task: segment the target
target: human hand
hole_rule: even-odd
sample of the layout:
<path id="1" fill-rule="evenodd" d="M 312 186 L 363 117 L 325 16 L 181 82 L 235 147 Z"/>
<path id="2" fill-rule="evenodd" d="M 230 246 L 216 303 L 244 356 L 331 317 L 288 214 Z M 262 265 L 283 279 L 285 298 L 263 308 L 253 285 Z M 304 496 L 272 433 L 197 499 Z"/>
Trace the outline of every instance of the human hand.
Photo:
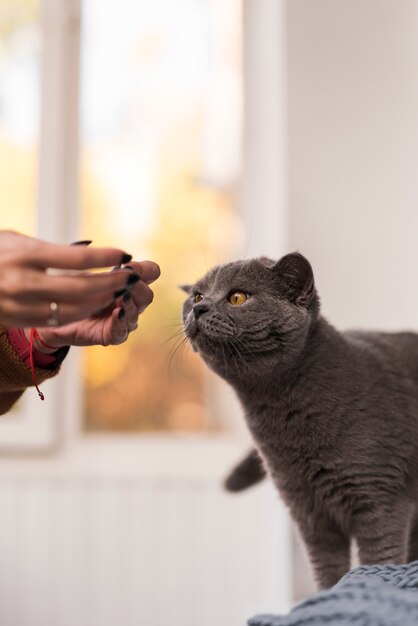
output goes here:
<path id="1" fill-rule="evenodd" d="M 114 272 L 96 273 L 81 273 L 77 275 L 49 275 L 46 270 L 53 268 L 64 270 L 82 270 L 114 266 L 128 262 L 132 258 L 122 250 L 114 248 L 89 248 L 85 246 L 69 246 L 52 244 L 11 231 L 0 231 L 0 325 L 7 327 L 45 326 L 51 317 L 51 303 L 58 303 L 59 307 L 57 324 L 67 324 L 91 317 L 113 304 L 115 300 L 115 293 L 127 287 L 127 274 L 123 269 Z"/>
<path id="2" fill-rule="evenodd" d="M 149 285 L 160 276 L 160 268 L 156 263 L 149 261 L 136 262 L 132 261 L 124 269 L 124 275 L 134 276 L 139 275 L 142 279 L 132 285 L 103 311 L 77 322 L 54 328 L 37 328 L 40 338 L 47 346 L 35 340 L 35 347 L 45 353 L 52 352 L 63 346 L 117 345 L 126 341 L 130 333 L 138 328 L 138 317 L 153 300 L 153 293 Z M 28 329 L 25 334 L 29 335 Z"/>

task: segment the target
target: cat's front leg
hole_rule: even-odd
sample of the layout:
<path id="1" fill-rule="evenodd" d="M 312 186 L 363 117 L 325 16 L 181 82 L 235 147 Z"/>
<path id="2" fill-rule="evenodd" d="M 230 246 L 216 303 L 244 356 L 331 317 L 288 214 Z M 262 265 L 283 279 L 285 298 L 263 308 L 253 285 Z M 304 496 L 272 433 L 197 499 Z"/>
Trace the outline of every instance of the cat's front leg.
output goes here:
<path id="1" fill-rule="evenodd" d="M 314 517 L 307 516 L 305 519 L 299 519 L 298 524 L 303 538 L 307 547 L 317 584 L 321 589 L 333 586 L 350 569 L 350 539 L 349 534 L 345 532 L 331 519 L 326 516 L 321 514 Z"/>
<path id="2" fill-rule="evenodd" d="M 359 551 L 360 564 L 378 564 L 393 563 L 398 564 L 408 562 L 409 539 L 414 508 L 412 504 L 404 500 L 386 504 L 376 504 L 365 507 L 353 515 L 352 524 L 353 535 L 357 542 Z"/>

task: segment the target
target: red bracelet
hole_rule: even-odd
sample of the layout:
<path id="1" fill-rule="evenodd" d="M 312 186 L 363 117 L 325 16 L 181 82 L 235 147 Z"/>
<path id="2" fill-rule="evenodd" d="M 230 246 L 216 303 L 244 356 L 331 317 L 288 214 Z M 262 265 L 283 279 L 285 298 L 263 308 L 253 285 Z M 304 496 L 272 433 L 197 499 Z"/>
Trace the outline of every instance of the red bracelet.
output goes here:
<path id="1" fill-rule="evenodd" d="M 31 331 L 34 331 L 34 338 L 43 346 L 55 352 L 59 349 L 58 348 L 50 345 L 43 341 L 36 328 L 32 328 Z"/>
<path id="2" fill-rule="evenodd" d="M 34 328 L 29 332 L 30 339 L 28 339 L 23 328 L 9 328 L 7 331 L 9 341 L 12 347 L 21 360 L 31 369 L 32 378 L 40 398 L 45 399 L 38 387 L 36 377 L 36 367 L 44 368 L 51 365 L 56 362 L 60 363 L 69 350 L 59 349 L 55 346 L 51 346 L 42 340 L 37 330 Z M 53 354 L 45 354 L 35 347 L 35 339 L 43 346 L 53 351 Z"/>
<path id="3" fill-rule="evenodd" d="M 29 357 L 32 376 L 33 381 L 39 396 L 42 401 L 46 398 L 40 390 L 38 386 L 35 369 L 33 350 L 34 352 L 34 342 L 36 338 L 39 343 L 45 347 L 49 349 L 56 350 L 56 348 L 49 345 L 41 339 L 39 334 L 36 328 L 32 327 L 30 330 L 29 351 Z"/>

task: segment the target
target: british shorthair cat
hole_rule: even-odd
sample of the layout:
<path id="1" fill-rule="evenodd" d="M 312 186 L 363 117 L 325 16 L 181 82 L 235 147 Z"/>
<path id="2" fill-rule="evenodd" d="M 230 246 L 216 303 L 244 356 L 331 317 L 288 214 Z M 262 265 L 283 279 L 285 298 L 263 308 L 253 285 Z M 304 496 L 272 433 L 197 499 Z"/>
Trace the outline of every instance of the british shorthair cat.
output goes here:
<path id="1" fill-rule="evenodd" d="M 184 328 L 190 343 L 209 367 L 233 387 L 242 405 L 256 447 L 231 474 L 225 485 L 231 490 L 239 490 L 262 479 L 267 470 L 289 508 L 307 546 L 318 584 L 322 588 L 334 585 L 350 566 L 350 541 L 355 538 L 362 564 L 400 563 L 418 558 L 418 335 L 413 333 L 339 332 L 322 317 L 311 265 L 300 253 L 292 253 L 276 262 L 264 257 L 216 266 L 193 286 L 184 287 L 188 294 L 183 311 Z"/>

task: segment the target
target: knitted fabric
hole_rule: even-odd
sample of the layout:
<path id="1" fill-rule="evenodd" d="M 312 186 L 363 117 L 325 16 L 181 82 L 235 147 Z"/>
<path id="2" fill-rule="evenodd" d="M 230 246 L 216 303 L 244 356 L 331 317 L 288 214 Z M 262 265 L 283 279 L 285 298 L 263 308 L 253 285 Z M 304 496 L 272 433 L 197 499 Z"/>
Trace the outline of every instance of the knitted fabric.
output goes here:
<path id="1" fill-rule="evenodd" d="M 0 327 L 0 415 L 6 413 L 22 394 L 26 388 L 33 385 L 31 370 L 19 357 L 9 342 L 8 334 L 6 329 Z M 59 370 L 58 366 L 60 361 L 56 361 L 56 367 L 50 369 L 35 367 L 36 377 L 39 383 L 56 375 Z"/>
<path id="2" fill-rule="evenodd" d="M 349 572 L 332 588 L 316 593 L 299 604 L 286 616 L 263 615 L 249 619 L 248 626 L 418 626 L 418 561 L 404 565 L 362 566 Z"/>

